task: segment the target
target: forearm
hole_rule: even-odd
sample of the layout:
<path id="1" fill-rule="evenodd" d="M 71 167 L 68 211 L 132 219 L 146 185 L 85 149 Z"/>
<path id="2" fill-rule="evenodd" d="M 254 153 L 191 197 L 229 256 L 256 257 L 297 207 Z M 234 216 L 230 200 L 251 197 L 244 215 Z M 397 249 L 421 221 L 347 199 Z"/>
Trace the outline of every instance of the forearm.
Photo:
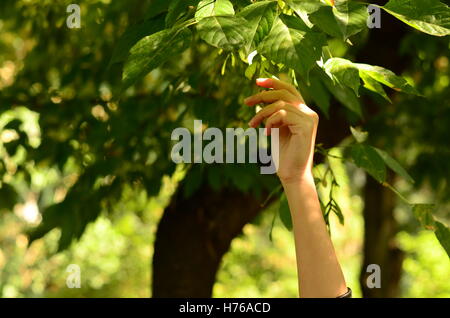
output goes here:
<path id="1" fill-rule="evenodd" d="M 307 173 L 301 180 L 287 182 L 283 182 L 283 186 L 285 191 L 291 212 L 296 252 L 298 276 L 299 276 L 299 291 L 301 297 L 337 297 L 345 293 L 347 289 L 343 274 L 338 261 L 322 214 L 318 197 L 313 178 L 311 173 Z"/>
<path id="2" fill-rule="evenodd" d="M 279 128 L 279 146 L 280 153 L 277 173 L 283 184 L 292 216 L 295 240 L 299 281 L 300 297 L 339 297 L 347 292 L 345 281 L 323 218 L 311 171 L 313 160 L 315 139 L 319 118 L 317 114 L 305 104 L 301 95 L 292 85 L 273 79 L 258 79 L 257 84 L 262 87 L 271 89 L 249 97 L 244 101 L 247 105 L 252 106 L 262 103 L 271 103 L 259 111 L 249 122 L 249 127 L 256 127 L 264 120 L 268 133 L 273 128 Z"/>

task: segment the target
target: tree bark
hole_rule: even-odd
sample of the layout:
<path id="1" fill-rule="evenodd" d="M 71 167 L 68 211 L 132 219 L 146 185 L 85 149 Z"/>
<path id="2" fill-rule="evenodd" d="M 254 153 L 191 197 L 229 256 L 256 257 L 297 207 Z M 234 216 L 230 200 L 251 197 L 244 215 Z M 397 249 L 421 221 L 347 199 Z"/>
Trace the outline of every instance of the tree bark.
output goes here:
<path id="1" fill-rule="evenodd" d="M 362 266 L 360 274 L 360 282 L 363 294 L 363 297 L 375 298 L 382 297 L 399 297 L 400 294 L 399 285 L 402 269 L 402 264 L 404 257 L 404 252 L 397 247 L 395 239 L 398 229 L 397 223 L 394 217 L 393 212 L 395 205 L 395 194 L 387 188 L 382 186 L 372 178 L 368 176 L 364 191 L 365 206 L 363 211 L 364 217 L 364 245 L 363 250 L 364 254 Z M 370 264 L 378 264 L 380 268 L 381 288 L 370 288 L 367 283 L 368 276 L 373 273 L 366 270 Z"/>
<path id="2" fill-rule="evenodd" d="M 189 198 L 184 198 L 182 189 L 179 190 L 165 211 L 159 223 L 154 246 L 152 295 L 157 298 L 164 297 L 178 297 L 182 298 L 211 297 L 217 271 L 223 256 L 228 250 L 233 239 L 240 234 L 244 225 L 253 220 L 262 209 L 261 201 L 250 194 L 246 194 L 234 189 L 224 188 L 217 192 L 212 190 L 209 186 L 204 185 Z"/>
<path id="3" fill-rule="evenodd" d="M 363 260 L 360 275 L 360 281 L 363 297 L 400 297 L 400 283 L 404 253 L 395 243 L 395 237 L 398 231 L 398 225 L 394 217 L 393 212 L 396 205 L 396 195 L 389 189 L 381 185 L 368 175 L 364 191 L 364 233 Z M 372 29 L 367 44 L 357 53 L 357 61 L 385 67 L 399 74 L 409 65 L 410 60 L 398 54 L 402 40 L 408 32 L 408 26 L 381 10 L 381 29 Z M 381 272 L 381 288 L 369 288 L 366 281 L 371 272 L 366 272 L 369 264 L 376 264 L 380 266 Z M 365 99 L 364 104 L 367 114 L 367 118 L 374 118 L 381 112 L 386 110 L 369 99 Z M 369 131 L 383 129 L 378 123 L 374 123 Z M 383 144 L 383 140 L 370 140 L 370 144 Z M 377 0 L 371 3 L 382 5 L 387 1 Z M 392 183 L 393 174 L 388 174 L 388 182 Z"/>

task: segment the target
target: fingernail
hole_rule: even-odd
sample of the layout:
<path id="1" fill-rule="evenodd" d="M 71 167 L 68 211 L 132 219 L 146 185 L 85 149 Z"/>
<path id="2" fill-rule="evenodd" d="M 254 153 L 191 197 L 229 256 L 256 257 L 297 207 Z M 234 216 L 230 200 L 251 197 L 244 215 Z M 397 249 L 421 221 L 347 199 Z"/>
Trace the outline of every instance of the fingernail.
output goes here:
<path id="1" fill-rule="evenodd" d="M 260 78 L 256 79 L 256 81 L 261 82 L 265 81 L 269 78 Z"/>

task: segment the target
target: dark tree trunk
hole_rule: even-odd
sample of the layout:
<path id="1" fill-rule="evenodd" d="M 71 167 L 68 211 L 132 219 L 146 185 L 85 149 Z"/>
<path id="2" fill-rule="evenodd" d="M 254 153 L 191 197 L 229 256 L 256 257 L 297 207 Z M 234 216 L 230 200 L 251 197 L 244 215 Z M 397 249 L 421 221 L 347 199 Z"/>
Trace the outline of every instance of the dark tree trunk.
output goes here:
<path id="1" fill-rule="evenodd" d="M 391 190 L 381 185 L 368 175 L 364 191 L 364 234 L 363 261 L 360 276 L 360 281 L 363 297 L 400 297 L 400 282 L 404 252 L 397 247 L 395 240 L 398 225 L 393 215 L 396 196 Z M 408 33 L 408 27 L 382 10 L 381 29 L 372 29 L 367 43 L 362 50 L 358 52 L 357 61 L 385 67 L 399 74 L 406 68 L 410 61 L 397 53 L 403 38 Z M 367 283 L 367 278 L 371 273 L 366 272 L 369 264 L 376 264 L 380 266 L 381 274 L 381 288 L 368 288 Z M 366 99 L 363 104 L 367 112 L 367 118 L 374 117 L 380 112 L 386 111 L 385 107 L 381 108 L 370 100 Z M 371 140 L 371 144 L 383 144 L 382 140 Z M 382 5 L 388 1 L 377 1 L 371 2 Z M 388 179 L 392 179 L 392 175 L 388 175 Z M 372 130 L 378 129 L 373 125 Z M 388 180 L 391 184 L 393 180 Z"/>
<path id="2" fill-rule="evenodd" d="M 240 234 L 244 225 L 253 220 L 262 209 L 261 201 L 249 194 L 245 194 L 235 189 L 221 189 L 217 193 L 204 184 L 193 196 L 186 199 L 180 189 L 164 212 L 158 227 L 154 248 L 152 293 L 153 297 L 211 297 L 217 271 L 223 256 L 227 251 L 233 238 Z"/>
<path id="3" fill-rule="evenodd" d="M 397 233 L 397 224 L 394 218 L 393 213 L 396 198 L 394 193 L 387 188 L 382 186 L 372 178 L 368 176 L 364 191 L 365 206 L 363 211 L 365 224 L 364 229 L 364 256 L 360 276 L 360 280 L 363 296 L 372 298 L 377 297 L 399 297 L 399 284 L 401 276 L 404 253 L 396 246 L 395 237 Z M 368 288 L 367 279 L 372 272 L 367 272 L 367 267 L 371 264 L 376 264 L 380 266 L 381 282 L 381 288 Z"/>

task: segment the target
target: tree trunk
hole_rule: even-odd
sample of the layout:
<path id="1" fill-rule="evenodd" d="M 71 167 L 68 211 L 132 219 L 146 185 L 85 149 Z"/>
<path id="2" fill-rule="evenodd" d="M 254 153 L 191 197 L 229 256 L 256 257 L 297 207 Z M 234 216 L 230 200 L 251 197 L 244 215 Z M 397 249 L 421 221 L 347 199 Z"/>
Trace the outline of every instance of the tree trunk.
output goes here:
<path id="1" fill-rule="evenodd" d="M 398 226 L 393 214 L 396 196 L 392 191 L 376 182 L 372 177 L 368 176 L 364 191 L 364 234 L 363 261 L 360 274 L 360 283 L 364 297 L 400 297 L 400 282 L 404 252 L 397 247 L 395 241 Z M 366 45 L 357 53 L 357 61 L 385 67 L 399 74 L 409 65 L 410 60 L 398 54 L 400 44 L 408 31 L 408 27 L 382 10 L 381 29 L 372 29 Z M 369 288 L 366 281 L 371 272 L 366 272 L 369 264 L 376 264 L 380 266 L 381 274 L 381 288 Z M 387 110 L 366 98 L 363 103 L 367 113 L 367 118 L 374 118 L 378 113 Z M 382 128 L 379 123 L 375 123 L 369 131 Z M 377 0 L 372 2 L 382 6 L 386 1 Z M 371 144 L 380 144 L 380 140 L 371 140 Z M 392 183 L 392 174 L 388 175 L 388 182 Z"/>
<path id="2" fill-rule="evenodd" d="M 395 236 L 398 230 L 396 220 L 394 219 L 393 212 L 395 205 L 395 194 L 387 188 L 382 186 L 372 178 L 368 176 L 364 191 L 365 203 L 363 214 L 365 223 L 364 228 L 364 254 L 360 277 L 360 283 L 364 297 L 374 298 L 375 297 L 399 297 L 399 284 L 401 276 L 404 253 L 396 245 L 395 240 Z M 380 288 L 370 288 L 367 283 L 368 276 L 372 274 L 372 271 L 367 272 L 367 267 L 371 264 L 376 264 L 380 266 L 381 284 Z"/>
<path id="3" fill-rule="evenodd" d="M 206 185 L 204 185 L 194 194 L 188 198 L 184 198 L 182 189 L 180 189 L 164 212 L 158 227 L 154 247 L 152 297 L 178 297 L 182 298 L 191 297 L 211 297 L 217 271 L 223 255 L 228 251 L 231 242 L 241 231 L 245 224 L 251 221 L 263 208 L 260 201 L 250 194 L 246 194 L 234 189 L 222 189 L 216 193 Z"/>

